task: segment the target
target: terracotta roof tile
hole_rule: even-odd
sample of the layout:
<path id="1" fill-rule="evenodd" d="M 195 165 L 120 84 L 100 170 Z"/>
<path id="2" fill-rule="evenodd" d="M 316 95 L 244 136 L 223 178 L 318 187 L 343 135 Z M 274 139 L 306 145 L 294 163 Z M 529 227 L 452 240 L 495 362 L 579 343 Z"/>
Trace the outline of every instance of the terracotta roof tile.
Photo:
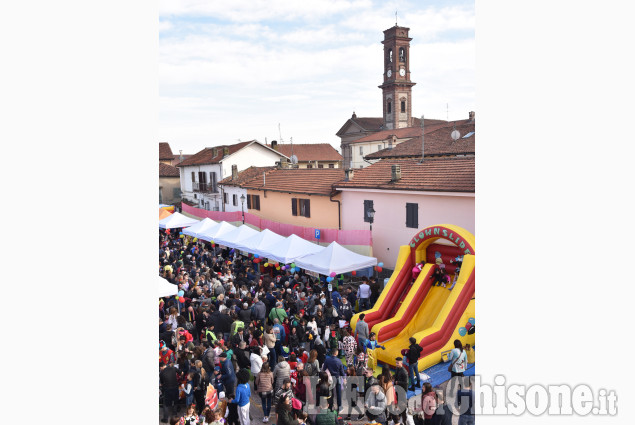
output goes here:
<path id="1" fill-rule="evenodd" d="M 443 128 L 427 132 L 424 139 L 425 155 L 455 155 L 460 154 L 467 155 L 471 155 L 475 154 L 475 122 L 470 122 L 455 125 L 461 136 L 456 142 L 451 137 L 451 133 L 455 127 L 451 125 L 444 126 Z M 384 149 L 365 156 L 365 159 L 395 158 L 402 157 L 421 157 L 421 135 L 397 144 L 391 149 Z M 471 133 L 469 137 L 463 137 Z"/>
<path id="2" fill-rule="evenodd" d="M 176 156 L 174 166 L 178 166 L 179 165 L 181 161 L 181 156 L 183 160 L 183 161 L 187 159 L 193 155 L 190 154 L 181 154 L 178 156 Z"/>
<path id="3" fill-rule="evenodd" d="M 159 159 L 162 160 L 171 160 L 175 158 L 170 147 L 169 143 L 165 142 L 160 142 L 159 145 Z"/>
<path id="4" fill-rule="evenodd" d="M 463 192 L 473 193 L 475 189 L 475 157 L 450 157 L 448 158 L 429 158 L 420 163 L 420 159 L 385 159 L 365 168 L 354 171 L 353 178 L 347 182 L 341 181 L 335 184 L 333 188 L 358 188 L 392 190 Z M 401 178 L 395 182 L 391 182 L 392 170 L 392 165 L 399 165 L 401 169 Z"/>
<path id="5" fill-rule="evenodd" d="M 379 117 L 358 117 L 354 114 L 353 117 L 348 119 L 335 135 L 343 134 L 344 130 L 349 124 L 349 122 L 353 122 L 360 126 L 363 130 L 375 132 L 381 130 L 383 127 L 384 122 L 383 118 Z"/>
<path id="6" fill-rule="evenodd" d="M 173 166 L 163 163 L 159 163 L 159 177 L 180 177 L 179 169 Z"/>
<path id="7" fill-rule="evenodd" d="M 235 186 L 242 187 L 243 184 L 255 178 L 262 176 L 263 172 L 267 172 L 272 170 L 276 167 L 271 166 L 269 167 L 254 167 L 252 166 L 238 173 L 238 178 L 234 181 L 231 176 L 227 177 L 219 182 L 218 185 L 229 186 Z"/>
<path id="8" fill-rule="evenodd" d="M 351 142 L 351 144 L 372 142 L 379 141 L 384 141 L 394 135 L 400 140 L 421 136 L 421 132 L 420 119 L 415 119 L 415 126 L 396 129 L 384 130 L 371 134 Z M 449 122 L 438 120 L 431 120 L 425 119 L 424 128 L 426 134 L 450 126 L 457 125 L 470 122 L 468 120 L 464 120 Z"/>
<path id="9" fill-rule="evenodd" d="M 275 169 L 267 173 L 264 179 L 261 175 L 245 183 L 242 187 L 249 189 L 270 190 L 283 192 L 324 195 L 329 195 L 332 191 L 332 185 L 344 178 L 344 170 L 335 168 L 311 169 L 298 169 Z"/>
<path id="10" fill-rule="evenodd" d="M 342 157 L 333 146 L 328 143 L 311 143 L 309 144 L 278 144 L 275 149 L 277 151 L 290 158 L 292 154 L 297 156 L 299 161 L 342 161 Z M 266 146 L 271 147 L 271 144 Z"/>
<path id="11" fill-rule="evenodd" d="M 207 148 L 191 156 L 178 164 L 177 165 L 178 167 L 194 165 L 201 165 L 219 163 L 224 157 L 224 148 L 228 148 L 230 155 L 241 149 L 254 141 L 248 141 L 230 145 L 224 145 Z M 214 157 L 214 149 L 218 150 Z"/>

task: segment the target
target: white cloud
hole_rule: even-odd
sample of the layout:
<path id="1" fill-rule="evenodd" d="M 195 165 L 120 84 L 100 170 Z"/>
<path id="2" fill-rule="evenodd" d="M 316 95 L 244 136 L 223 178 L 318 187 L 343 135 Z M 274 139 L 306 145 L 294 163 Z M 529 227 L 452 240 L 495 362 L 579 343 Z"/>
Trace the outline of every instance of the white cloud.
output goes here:
<path id="1" fill-rule="evenodd" d="M 246 12 L 247 2 L 225 3 L 189 2 L 164 2 L 161 11 L 167 29 L 160 41 L 160 137 L 191 153 L 203 147 L 238 140 L 278 138 L 277 124 L 281 123 L 283 135 L 287 140 L 293 136 L 296 142 L 328 142 L 338 147 L 340 141 L 334 134 L 354 110 L 360 116 L 381 116 L 381 90 L 377 87 L 383 79 L 382 31 L 394 25 L 394 8 L 399 6 L 399 25 L 411 27 L 411 77 L 417 84 L 413 89 L 413 114 L 437 118 L 446 118 L 446 102 L 450 108 L 450 119 L 466 118 L 468 110 L 474 110 L 474 8 L 443 7 L 439 8 L 405 7 L 403 2 L 370 6 L 369 2 L 321 2 L 325 9 L 317 12 L 315 2 L 293 2 L 283 16 L 273 16 L 285 8 L 282 1 L 253 2 L 253 11 Z M 225 21 L 185 18 L 181 16 L 200 14 L 216 14 Z M 234 16 L 247 13 L 239 22 Z M 296 23 L 289 16 L 300 17 Z"/>

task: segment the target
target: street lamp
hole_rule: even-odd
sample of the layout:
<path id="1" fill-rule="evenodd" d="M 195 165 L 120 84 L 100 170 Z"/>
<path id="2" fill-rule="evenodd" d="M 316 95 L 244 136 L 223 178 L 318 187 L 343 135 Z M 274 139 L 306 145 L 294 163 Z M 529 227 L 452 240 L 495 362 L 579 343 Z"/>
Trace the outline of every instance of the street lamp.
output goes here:
<path id="1" fill-rule="evenodd" d="M 371 206 L 367 213 L 369 220 L 370 226 L 370 230 L 372 233 L 372 225 L 374 221 L 375 210 L 374 210 L 372 206 Z"/>
<path id="2" fill-rule="evenodd" d="M 245 223 L 244 206 L 245 199 L 245 195 L 243 193 L 240 198 L 241 202 L 242 221 L 243 225 Z"/>

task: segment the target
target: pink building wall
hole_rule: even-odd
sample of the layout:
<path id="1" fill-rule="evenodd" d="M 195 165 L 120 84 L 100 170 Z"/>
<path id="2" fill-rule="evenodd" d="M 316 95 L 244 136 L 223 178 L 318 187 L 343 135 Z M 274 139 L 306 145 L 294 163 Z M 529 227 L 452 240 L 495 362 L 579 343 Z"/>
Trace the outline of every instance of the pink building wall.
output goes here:
<path id="1" fill-rule="evenodd" d="M 376 212 L 372 229 L 373 255 L 388 268 L 394 268 L 400 246 L 408 244 L 411 238 L 421 229 L 428 226 L 438 224 L 453 224 L 464 228 L 475 234 L 475 199 L 474 194 L 449 195 L 449 196 L 430 194 L 365 190 L 342 190 L 342 229 L 347 230 L 369 229 L 369 223 L 363 221 L 364 207 L 364 200 L 373 200 L 373 207 Z M 418 229 L 406 227 L 406 203 L 418 203 Z"/>

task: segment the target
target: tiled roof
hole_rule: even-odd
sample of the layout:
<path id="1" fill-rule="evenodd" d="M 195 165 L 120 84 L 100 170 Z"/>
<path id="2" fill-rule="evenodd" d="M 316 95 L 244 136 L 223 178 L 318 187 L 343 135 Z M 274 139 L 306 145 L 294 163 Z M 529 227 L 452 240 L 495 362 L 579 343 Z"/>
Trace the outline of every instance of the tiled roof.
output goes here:
<path id="1" fill-rule="evenodd" d="M 299 161 L 342 161 L 342 157 L 333 146 L 328 143 L 314 143 L 310 144 L 278 144 L 275 149 L 277 151 L 290 158 L 292 154 L 296 155 Z M 266 146 L 270 147 L 272 146 L 268 145 Z"/>
<path id="2" fill-rule="evenodd" d="M 175 167 L 164 163 L 159 163 L 159 177 L 179 177 L 180 175 L 178 168 Z"/>
<path id="3" fill-rule="evenodd" d="M 349 124 L 349 122 L 353 122 L 360 126 L 364 130 L 373 132 L 378 131 L 382 129 L 384 123 L 384 119 L 380 117 L 358 117 L 354 114 L 353 117 L 348 119 L 335 135 L 343 134 L 344 131 Z"/>
<path id="4" fill-rule="evenodd" d="M 326 195 L 331 193 L 333 183 L 340 181 L 344 178 L 344 173 L 343 169 L 335 168 L 326 168 L 302 169 L 298 168 L 296 169 L 275 169 L 267 173 L 264 180 L 262 174 L 241 186 L 248 189 L 269 190 L 281 192 Z"/>
<path id="5" fill-rule="evenodd" d="M 176 155 L 174 166 L 178 166 L 181 161 L 181 157 L 182 157 L 183 161 L 187 159 L 193 155 L 189 154 L 181 154 L 177 156 Z"/>
<path id="6" fill-rule="evenodd" d="M 419 159 L 385 159 L 365 168 L 355 170 L 352 179 L 347 182 L 341 181 L 333 185 L 334 188 L 358 188 L 392 190 L 463 192 L 473 193 L 475 189 L 475 157 L 443 157 L 441 158 L 428 158 L 421 163 Z M 401 169 L 401 178 L 395 182 L 391 182 L 392 171 L 391 165 L 399 165 Z"/>
<path id="7" fill-rule="evenodd" d="M 451 133 L 455 127 L 451 125 L 430 132 L 426 132 L 424 139 L 425 155 L 454 155 L 461 154 L 466 155 L 475 154 L 475 122 L 469 122 L 464 124 L 457 124 L 456 129 L 460 134 L 460 138 L 455 141 L 451 138 Z M 421 157 L 421 136 L 419 136 L 402 142 L 396 145 L 391 149 L 387 148 L 365 156 L 367 160 L 385 158 L 410 157 Z M 468 138 L 463 137 L 472 133 Z"/>
<path id="8" fill-rule="evenodd" d="M 194 165 L 201 165 L 218 163 L 224 158 L 224 148 L 229 148 L 229 156 L 254 141 L 248 141 L 246 142 L 242 142 L 232 145 L 224 145 L 207 148 L 191 156 L 178 164 L 177 165 L 178 167 Z M 214 157 L 214 149 L 217 149 L 217 153 Z"/>
<path id="9" fill-rule="evenodd" d="M 267 172 L 272 170 L 276 167 L 271 166 L 269 167 L 254 167 L 252 166 L 238 173 L 238 178 L 234 181 L 231 176 L 227 177 L 219 182 L 218 185 L 229 186 L 235 186 L 242 187 L 243 184 L 257 177 L 262 176 L 263 172 Z"/>
<path id="10" fill-rule="evenodd" d="M 160 142 L 159 145 L 159 159 L 162 160 L 171 160 L 175 158 L 170 147 L 169 143 L 165 142 Z"/>
<path id="11" fill-rule="evenodd" d="M 384 141 L 393 136 L 393 135 L 402 140 L 421 136 L 421 132 L 420 119 L 415 118 L 415 126 L 396 129 L 383 130 L 366 136 L 351 142 L 351 144 Z M 432 120 L 424 119 L 424 129 L 426 134 L 448 126 L 457 125 L 469 122 L 469 120 L 464 120 L 449 122 L 438 120 Z"/>

